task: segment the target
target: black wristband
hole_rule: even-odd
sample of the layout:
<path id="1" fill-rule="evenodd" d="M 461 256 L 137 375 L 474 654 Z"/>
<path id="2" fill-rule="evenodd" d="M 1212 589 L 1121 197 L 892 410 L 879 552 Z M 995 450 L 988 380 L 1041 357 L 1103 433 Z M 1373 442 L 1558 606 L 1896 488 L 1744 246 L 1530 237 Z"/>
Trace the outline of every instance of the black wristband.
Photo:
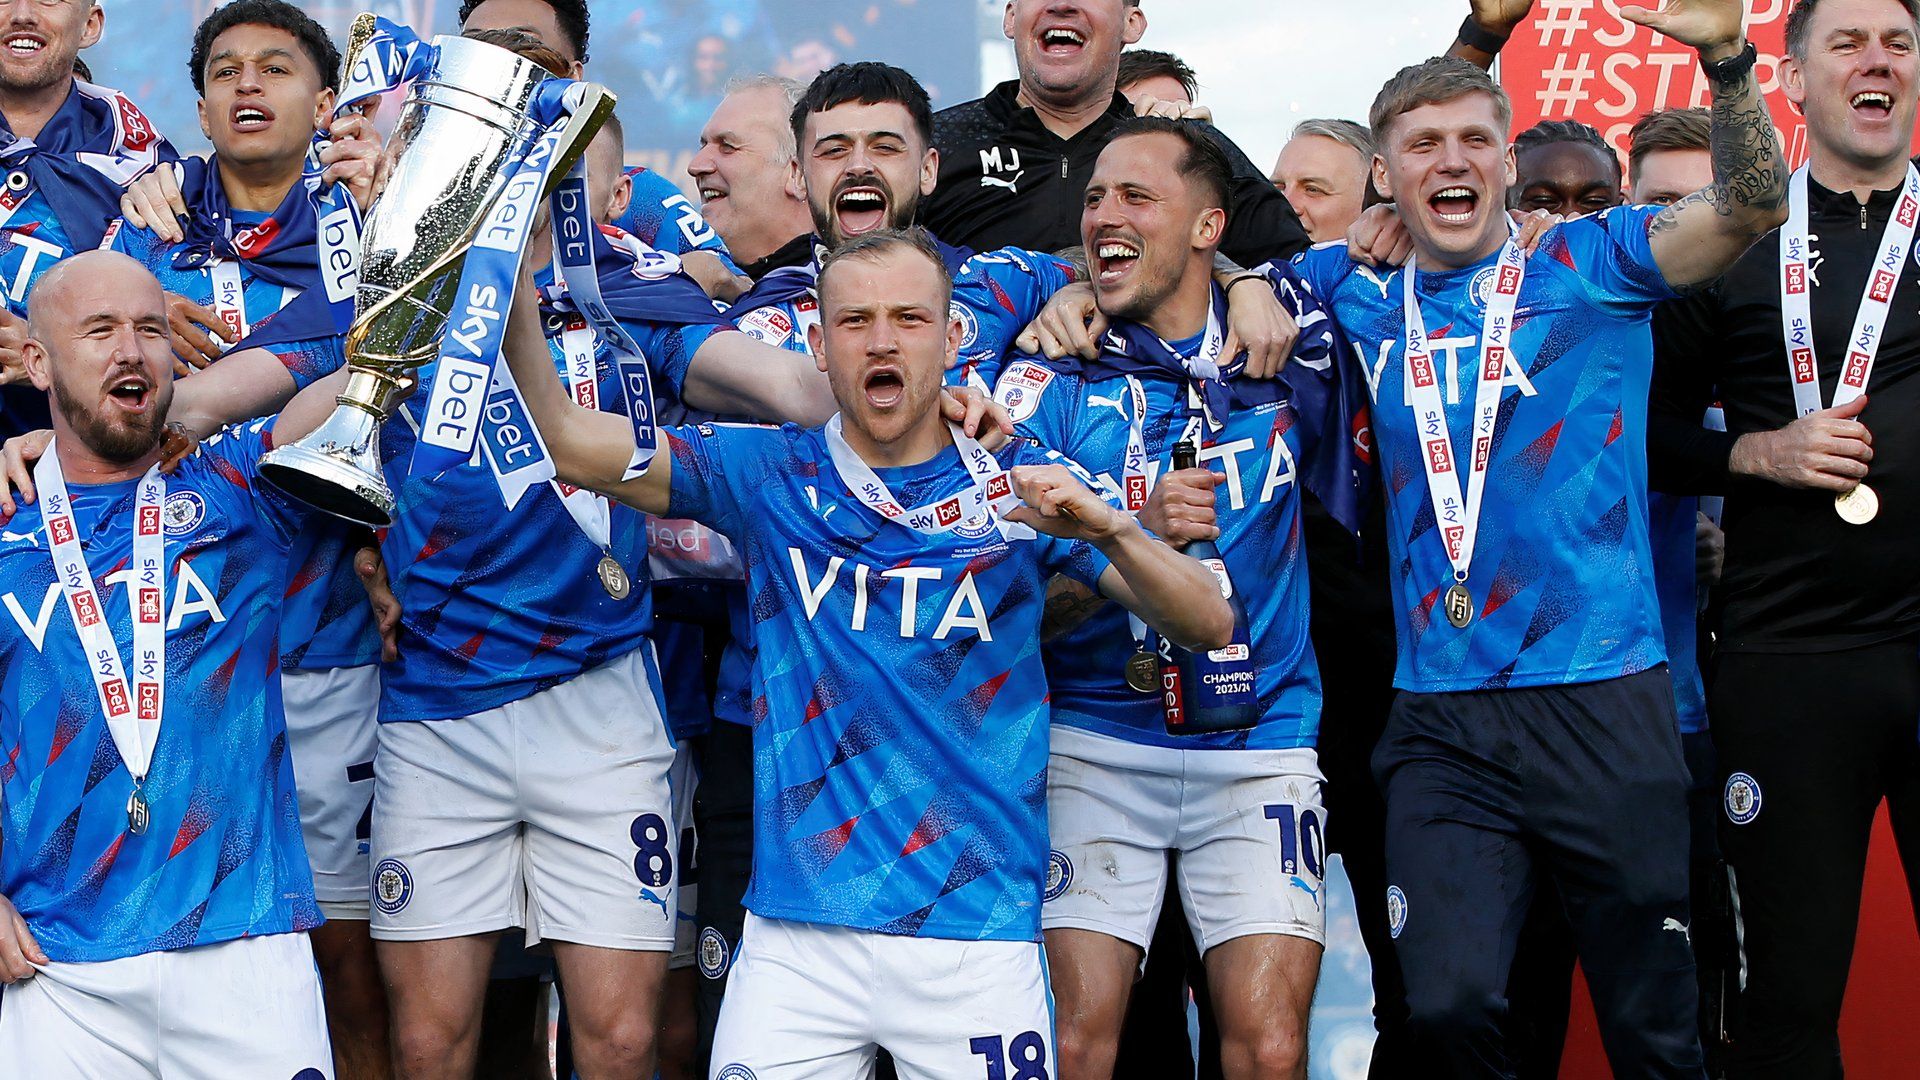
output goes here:
<path id="1" fill-rule="evenodd" d="M 1232 288 L 1246 281 L 1267 281 L 1266 275 L 1255 271 L 1240 274 L 1230 279 L 1223 292 L 1230 294 Z"/>
<path id="2" fill-rule="evenodd" d="M 1741 52 L 1733 57 L 1713 62 L 1702 62 L 1702 69 L 1711 81 L 1718 83 L 1730 83 L 1745 77 L 1753 70 L 1757 61 L 1757 47 L 1749 40 Z"/>
<path id="3" fill-rule="evenodd" d="M 1457 40 L 1462 44 L 1488 54 L 1497 56 L 1508 41 L 1507 37 L 1495 34 L 1481 26 L 1469 15 L 1463 22 L 1457 34 Z"/>

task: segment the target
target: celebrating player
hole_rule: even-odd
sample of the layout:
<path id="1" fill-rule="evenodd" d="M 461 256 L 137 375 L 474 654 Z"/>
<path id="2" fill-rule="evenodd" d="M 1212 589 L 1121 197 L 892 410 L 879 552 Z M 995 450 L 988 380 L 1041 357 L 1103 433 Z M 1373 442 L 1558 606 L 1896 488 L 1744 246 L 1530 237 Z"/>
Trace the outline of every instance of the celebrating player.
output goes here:
<path id="1" fill-rule="evenodd" d="M 1751 76 L 1755 53 L 1741 38 L 1742 5 L 1731 0 L 1678 0 L 1659 12 L 1629 7 L 1624 15 L 1699 50 L 1714 101 L 1714 185 L 1666 208 L 1622 208 L 1559 226 L 1531 259 L 1521 254 L 1504 211 L 1513 165 L 1504 140 L 1511 112 L 1499 87 L 1465 60 L 1436 60 L 1401 71 L 1374 102 L 1375 181 L 1404 208 L 1416 255 L 1406 269 L 1384 275 L 1355 267 L 1342 249 L 1316 249 L 1299 267 L 1365 358 L 1387 487 L 1400 647 L 1397 701 L 1374 766 L 1386 792 L 1389 920 L 1407 982 L 1412 1019 L 1450 1075 L 1510 1075 L 1501 1027 L 1511 948 L 1537 874 L 1549 876 L 1566 902 L 1615 1070 L 1638 1075 L 1702 1075 L 1687 924 L 1686 774 L 1675 729 L 1644 517 L 1646 387 L 1651 361 L 1647 313 L 1677 288 L 1712 279 L 1785 215 L 1785 180 L 1776 137 Z"/>
<path id="2" fill-rule="evenodd" d="M 1049 776 L 1050 866 L 1043 920 L 1059 1013 L 1063 1072 L 1088 1078 L 1112 1075 L 1133 972 L 1145 961 L 1171 868 L 1177 877 L 1189 927 L 1202 954 L 1221 1031 L 1223 1072 L 1232 1078 L 1304 1075 L 1307 1018 L 1325 934 L 1321 887 L 1325 815 L 1313 745 L 1319 718 L 1319 678 L 1307 632 L 1296 478 L 1302 473 L 1305 397 L 1328 400 L 1325 389 L 1241 377 L 1223 349 L 1225 296 L 1209 273 L 1228 220 L 1229 161 L 1195 124 L 1153 119 L 1123 124 L 1098 161 L 1083 210 L 1082 232 L 1100 308 L 1113 322 L 1098 360 L 1015 361 L 1002 373 L 997 394 L 1027 435 L 1102 472 L 1103 482 L 1170 542 L 1214 538 L 1248 612 L 1259 720 L 1254 730 L 1182 736 L 1167 733 L 1158 675 L 1135 670 L 1152 648 L 1144 628 L 1069 581 L 1051 589 L 1046 652 L 1056 725 Z M 1017 323 L 1064 282 L 1035 255 L 1004 295 Z M 1313 313 L 1301 359 L 1320 371 L 1292 368 L 1286 378 L 1318 383 L 1330 367 L 1325 318 Z M 1176 443 L 1196 442 L 1204 470 L 1174 473 L 1168 463 Z M 1289 279 L 1250 275 L 1270 290 Z"/>
<path id="3" fill-rule="evenodd" d="M 1049 1067 L 1051 1037 L 1036 911 L 1044 877 L 1045 684 L 1036 647 L 1045 577 L 1061 571 L 1118 599 L 1176 642 L 1224 643 L 1230 613 L 1205 569 L 1157 542 L 1024 439 L 992 454 L 934 410 L 943 373 L 960 343 L 943 260 L 922 234 L 881 230 L 846 245 L 822 267 L 822 325 L 812 333 L 842 412 L 821 430 L 700 426 L 671 432 L 672 456 L 662 455 L 643 479 L 621 482 L 632 434 L 572 406 L 532 351 L 525 306 L 517 311 L 508 352 L 563 477 L 649 510 L 701 518 L 743 544 L 757 606 L 757 855 L 748 926 L 713 1052 L 719 1076 L 785 1077 L 862 1074 L 879 1046 L 892 1052 L 904 1077 L 957 1077 Z"/>
<path id="4" fill-rule="evenodd" d="M 0 621 L 0 664 L 7 672 L 0 701 L 0 789 L 6 809 L 0 865 L 0 981 L 10 984 L 0 1016 L 0 1071 L 10 1076 L 332 1075 L 325 1014 L 306 932 L 318 924 L 280 706 L 277 629 L 302 511 L 261 483 L 255 465 L 274 437 L 299 438 L 330 411 L 334 386 L 318 386 L 278 419 L 212 438 L 171 476 L 159 471 L 162 426 L 173 398 L 165 299 L 154 277 L 123 254 L 74 255 L 43 277 L 30 306 L 29 373 L 54 403 L 56 442 L 35 468 L 39 502 L 17 513 L 0 536 L 0 578 L 10 619 Z"/>

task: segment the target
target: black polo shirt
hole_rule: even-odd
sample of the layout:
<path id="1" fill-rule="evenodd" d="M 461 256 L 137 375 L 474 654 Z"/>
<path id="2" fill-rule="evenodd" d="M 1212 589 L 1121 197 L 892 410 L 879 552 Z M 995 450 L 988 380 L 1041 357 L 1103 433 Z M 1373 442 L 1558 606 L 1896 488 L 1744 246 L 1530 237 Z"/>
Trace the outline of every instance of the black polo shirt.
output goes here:
<path id="1" fill-rule="evenodd" d="M 1111 108 L 1074 136 L 1063 140 L 1047 128 L 1033 109 L 1017 104 L 1018 81 L 1008 81 L 982 98 L 945 109 L 934 115 L 934 142 L 940 153 L 939 186 L 922 207 L 923 223 L 948 243 L 982 252 L 1010 245 L 1051 252 L 1079 245 L 1082 202 L 1098 156 L 1119 123 L 1134 114 L 1126 98 L 1116 92 Z M 1226 153 L 1234 169 L 1228 229 L 1221 251 L 1243 267 L 1294 256 L 1311 243 L 1292 209 L 1269 180 L 1234 143 L 1210 125 L 1202 125 Z"/>
<path id="2" fill-rule="evenodd" d="M 1816 652 L 1858 647 L 1920 633 L 1920 376 L 1920 244 L 1903 265 L 1861 418 L 1875 437 L 1868 483 L 1880 497 L 1879 515 L 1867 525 L 1847 525 L 1835 513 L 1832 494 L 1730 477 L 1727 464 L 1734 440 L 1743 434 L 1777 430 L 1797 419 L 1780 312 L 1780 234 L 1777 230 L 1754 245 L 1718 283 L 1690 298 L 1665 305 L 1655 315 L 1656 362 L 1649 437 L 1654 485 L 1671 491 L 1725 492 L 1726 559 L 1718 594 L 1720 650 L 1755 652 Z M 1850 192 L 1831 192 L 1810 179 L 1811 309 L 1822 405 L 1830 405 L 1863 289 L 1900 189 L 1875 192 L 1863 207 Z M 1698 418 L 1716 394 L 1726 410 L 1726 434 L 1703 431 Z"/>

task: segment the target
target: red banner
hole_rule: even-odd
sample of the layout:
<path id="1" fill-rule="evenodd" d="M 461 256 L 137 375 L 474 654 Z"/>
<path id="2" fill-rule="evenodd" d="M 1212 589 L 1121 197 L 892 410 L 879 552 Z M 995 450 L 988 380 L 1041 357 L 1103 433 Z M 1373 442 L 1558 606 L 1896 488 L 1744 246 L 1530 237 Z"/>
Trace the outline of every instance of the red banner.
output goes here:
<path id="1" fill-rule="evenodd" d="M 1514 133 L 1543 120 L 1579 120 L 1598 128 L 1625 157 L 1628 131 L 1636 119 L 1654 109 L 1707 106 L 1710 92 L 1694 49 L 1621 18 L 1619 0 L 1537 0 L 1533 13 L 1514 33 L 1501 55 L 1498 74 L 1514 105 Z M 1804 121 L 1782 93 L 1780 72 L 1786 17 L 1793 0 L 1749 0 L 1748 34 L 1760 53 L 1755 71 L 1791 167 L 1803 163 L 1809 155 Z M 1643 7 L 1659 0 L 1642 0 Z"/>

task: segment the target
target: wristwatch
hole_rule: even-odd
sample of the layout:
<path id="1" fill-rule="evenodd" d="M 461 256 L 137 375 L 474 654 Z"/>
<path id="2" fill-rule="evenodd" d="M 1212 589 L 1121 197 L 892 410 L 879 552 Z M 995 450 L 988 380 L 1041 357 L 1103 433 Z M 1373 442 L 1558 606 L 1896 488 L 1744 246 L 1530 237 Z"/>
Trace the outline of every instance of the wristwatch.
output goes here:
<path id="1" fill-rule="evenodd" d="M 1702 63 L 1702 68 L 1709 79 L 1717 83 L 1725 83 L 1739 80 L 1751 72 L 1757 61 L 1757 48 L 1752 42 L 1748 41 L 1741 52 L 1734 56 L 1718 61 Z"/>

